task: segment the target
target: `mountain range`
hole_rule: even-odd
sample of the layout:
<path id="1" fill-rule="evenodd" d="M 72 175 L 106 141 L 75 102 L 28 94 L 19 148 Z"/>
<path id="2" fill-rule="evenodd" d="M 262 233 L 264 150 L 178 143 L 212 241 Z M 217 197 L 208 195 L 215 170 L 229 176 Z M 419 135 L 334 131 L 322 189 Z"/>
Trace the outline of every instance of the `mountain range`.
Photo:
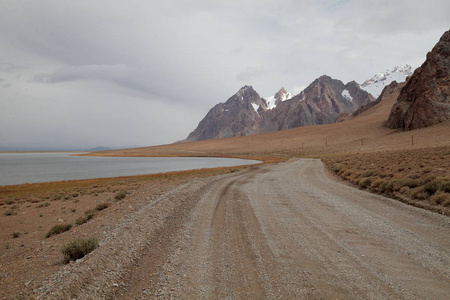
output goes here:
<path id="1" fill-rule="evenodd" d="M 244 86 L 234 95 L 225 102 L 221 102 L 214 106 L 200 122 L 196 129 L 190 133 L 185 141 L 195 141 L 237 136 L 242 136 L 282 130 L 304 126 L 327 124 L 342 120 L 362 107 L 374 102 L 386 85 L 395 80 L 402 82 L 412 74 L 410 65 L 402 67 L 394 67 L 376 75 L 360 85 L 354 81 L 345 84 L 341 81 L 324 75 L 316 79 L 298 95 L 294 95 L 282 88 L 271 97 L 262 97 L 250 86 Z"/>
<path id="2" fill-rule="evenodd" d="M 354 81 L 345 84 L 341 81 L 324 75 L 316 79 L 298 95 L 293 95 L 282 88 L 273 96 L 263 98 L 250 86 L 244 86 L 224 103 L 220 103 L 214 106 L 200 122 L 196 129 L 190 133 L 185 141 L 195 141 L 257 134 L 283 130 L 304 126 L 328 124 L 345 121 L 380 103 L 382 94 L 389 88 L 393 89 L 398 88 L 397 83 L 406 81 L 405 85 L 399 91 L 397 101 L 393 106 L 386 125 L 391 128 L 399 128 L 403 130 L 413 130 L 444 122 L 450 119 L 450 31 L 446 31 L 439 41 L 427 55 L 426 61 L 412 73 L 411 66 L 396 67 L 377 74 L 360 85 Z"/>

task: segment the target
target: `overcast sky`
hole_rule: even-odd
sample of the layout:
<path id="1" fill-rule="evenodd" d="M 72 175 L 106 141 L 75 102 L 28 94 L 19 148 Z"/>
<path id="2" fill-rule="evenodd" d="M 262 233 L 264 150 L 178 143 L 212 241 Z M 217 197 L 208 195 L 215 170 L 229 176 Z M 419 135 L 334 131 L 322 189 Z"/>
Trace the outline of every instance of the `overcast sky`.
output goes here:
<path id="1" fill-rule="evenodd" d="M 408 64 L 415 68 L 424 62 L 426 55 L 450 26 L 450 0 L 383 0 L 379 1 L 343 0 L 244 1 L 176 0 L 171 1 L 53 0 L 0 0 L 0 148 L 27 149 L 79 149 L 99 146 L 116 147 L 144 146 L 170 143 L 186 138 L 213 105 L 225 101 L 245 85 L 252 85 L 261 96 L 271 96 L 283 86 L 289 91 L 297 93 L 319 76 L 326 74 L 345 83 L 354 80 L 360 83 L 376 74 L 394 66 Z"/>

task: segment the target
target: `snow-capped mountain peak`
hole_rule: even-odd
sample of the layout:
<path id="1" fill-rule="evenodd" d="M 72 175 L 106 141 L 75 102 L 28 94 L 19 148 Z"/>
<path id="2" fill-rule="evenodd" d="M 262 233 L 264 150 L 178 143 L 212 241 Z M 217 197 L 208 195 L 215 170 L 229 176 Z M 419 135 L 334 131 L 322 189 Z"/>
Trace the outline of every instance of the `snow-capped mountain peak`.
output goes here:
<path id="1" fill-rule="evenodd" d="M 262 98 L 266 101 L 267 107 L 267 109 L 270 110 L 274 108 L 280 103 L 287 100 L 291 99 L 294 95 L 288 91 L 287 92 L 283 86 L 274 96 L 268 97 L 266 97 Z"/>
<path id="2" fill-rule="evenodd" d="M 371 94 L 373 97 L 378 98 L 385 86 L 389 85 L 393 81 L 404 82 L 408 76 L 412 75 L 413 71 L 410 65 L 406 64 L 405 66 L 397 66 L 392 69 L 388 69 L 384 72 L 376 74 L 371 78 L 367 80 L 362 84 L 360 86 L 361 88 Z"/>

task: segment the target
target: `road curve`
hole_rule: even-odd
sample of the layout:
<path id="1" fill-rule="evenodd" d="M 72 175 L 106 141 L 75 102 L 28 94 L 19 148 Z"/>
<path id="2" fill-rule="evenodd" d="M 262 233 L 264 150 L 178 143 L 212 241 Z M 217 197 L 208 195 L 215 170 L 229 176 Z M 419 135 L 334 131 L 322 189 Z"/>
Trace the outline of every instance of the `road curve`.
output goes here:
<path id="1" fill-rule="evenodd" d="M 283 163 L 258 167 L 216 181 L 210 184 L 189 215 L 175 231 L 164 234 L 171 241 L 163 251 L 163 257 L 156 261 L 150 253 L 141 257 L 120 295 L 124 298 L 225 299 L 447 299 L 450 292 L 450 218 L 418 209 L 390 199 L 358 190 L 330 177 L 319 159 L 299 159 Z"/>

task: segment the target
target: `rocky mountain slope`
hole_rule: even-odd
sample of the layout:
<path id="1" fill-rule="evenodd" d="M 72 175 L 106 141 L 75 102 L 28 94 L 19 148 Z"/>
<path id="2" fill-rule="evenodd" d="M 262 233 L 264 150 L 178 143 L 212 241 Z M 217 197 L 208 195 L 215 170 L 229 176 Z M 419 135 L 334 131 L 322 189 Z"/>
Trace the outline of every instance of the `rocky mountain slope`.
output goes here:
<path id="1" fill-rule="evenodd" d="M 351 113 L 357 110 L 361 105 L 369 103 L 375 100 L 370 94 L 360 88 L 358 84 L 353 81 L 345 84 L 340 81 L 324 75 L 314 81 L 302 92 L 294 97 L 283 88 L 272 97 L 263 98 L 250 86 L 246 86 L 241 89 L 224 103 L 220 103 L 212 108 L 194 131 L 188 137 L 185 141 L 193 141 L 254 134 L 288 129 L 303 126 L 333 123 L 341 113 Z"/>
<path id="2" fill-rule="evenodd" d="M 432 51 L 427 54 L 426 61 L 416 70 L 403 89 L 400 94 L 397 101 L 392 108 L 387 124 L 391 128 L 401 128 L 404 130 L 411 130 L 426 127 L 443 122 L 450 119 L 450 31 L 446 31 Z"/>
<path id="3" fill-rule="evenodd" d="M 327 124 L 333 123 L 340 114 L 354 112 L 362 105 L 375 100 L 366 92 L 360 89 L 357 83 L 353 81 L 345 85 L 340 81 L 324 75 L 314 81 L 303 91 L 298 95 L 287 101 L 280 103 L 275 109 L 268 111 L 257 121 L 256 132 L 261 133 L 282 130 L 304 126 Z"/>
<path id="4" fill-rule="evenodd" d="M 231 97 L 224 103 L 220 103 L 214 106 L 207 114 L 194 131 L 190 133 L 186 141 L 193 141 L 236 136 L 248 134 L 248 128 L 252 126 L 259 117 L 261 113 L 264 113 L 267 109 L 266 103 L 254 89 L 250 86 L 243 86 L 236 94 Z"/>

